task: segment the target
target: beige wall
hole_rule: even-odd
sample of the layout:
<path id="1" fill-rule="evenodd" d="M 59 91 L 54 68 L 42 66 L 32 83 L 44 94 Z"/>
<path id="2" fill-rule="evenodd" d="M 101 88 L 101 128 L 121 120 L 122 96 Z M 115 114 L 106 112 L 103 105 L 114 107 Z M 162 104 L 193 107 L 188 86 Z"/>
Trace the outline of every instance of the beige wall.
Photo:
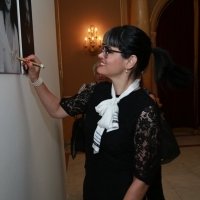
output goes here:
<path id="1" fill-rule="evenodd" d="M 83 83 L 88 83 L 94 81 L 93 77 L 92 68 L 93 64 L 98 60 L 97 55 L 91 56 L 88 52 L 84 50 L 84 39 L 87 35 L 87 31 L 90 25 L 95 25 L 98 29 L 98 35 L 102 37 L 105 32 L 110 28 L 114 26 L 120 25 L 120 0 L 95 0 L 95 4 L 93 0 L 72 0 L 74 1 L 59 0 L 60 16 L 61 37 L 62 47 L 63 71 L 64 71 L 64 80 L 63 84 L 64 88 L 63 95 L 68 96 L 75 94 Z"/>
<path id="2" fill-rule="evenodd" d="M 29 84 L 29 79 L 26 75 L 6 74 L 0 74 L 0 93 L 1 97 L 0 110 L 0 158 L 1 162 L 0 167 L 0 199 L 5 200 L 66 200 L 66 189 L 65 185 L 66 171 L 64 159 L 64 154 L 62 128 L 61 120 L 53 119 L 49 116 L 39 100 L 33 86 Z M 41 72 L 41 76 L 50 89 L 56 96 L 60 97 L 59 88 L 58 63 L 55 25 L 54 0 L 33 0 L 32 4 L 33 26 L 34 34 L 35 52 L 46 66 Z"/>

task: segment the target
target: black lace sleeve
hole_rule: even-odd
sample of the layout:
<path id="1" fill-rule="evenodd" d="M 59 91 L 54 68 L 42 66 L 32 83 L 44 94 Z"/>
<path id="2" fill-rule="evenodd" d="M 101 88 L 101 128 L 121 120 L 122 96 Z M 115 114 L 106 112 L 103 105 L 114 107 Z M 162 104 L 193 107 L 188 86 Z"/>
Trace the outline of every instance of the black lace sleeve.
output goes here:
<path id="1" fill-rule="evenodd" d="M 141 113 L 136 126 L 136 131 L 134 139 L 135 153 L 135 158 L 136 162 L 135 167 L 135 176 L 147 184 L 150 184 L 154 179 L 156 175 L 156 171 L 160 165 L 161 149 L 160 151 L 161 136 L 160 127 L 158 117 L 158 115 L 154 106 L 149 106 Z"/>
<path id="2" fill-rule="evenodd" d="M 62 98 L 60 102 L 61 107 L 71 116 L 74 116 L 78 114 L 82 114 L 86 112 L 87 108 L 87 104 L 91 94 L 92 94 L 96 85 L 91 85 L 93 86 L 89 87 L 85 90 L 80 93 L 68 98 Z"/>

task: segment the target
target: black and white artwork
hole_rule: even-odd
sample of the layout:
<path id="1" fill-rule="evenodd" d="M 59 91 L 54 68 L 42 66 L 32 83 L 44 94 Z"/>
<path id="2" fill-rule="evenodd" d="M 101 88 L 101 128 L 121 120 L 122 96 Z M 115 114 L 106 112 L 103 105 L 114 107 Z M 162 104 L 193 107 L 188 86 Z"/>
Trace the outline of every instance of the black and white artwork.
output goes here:
<path id="1" fill-rule="evenodd" d="M 23 74 L 25 73 L 21 64 L 21 61 L 18 60 L 17 57 L 25 57 L 31 54 L 34 54 L 33 26 L 32 21 L 32 17 L 31 0 L 0 0 L 0 73 L 11 74 Z"/>

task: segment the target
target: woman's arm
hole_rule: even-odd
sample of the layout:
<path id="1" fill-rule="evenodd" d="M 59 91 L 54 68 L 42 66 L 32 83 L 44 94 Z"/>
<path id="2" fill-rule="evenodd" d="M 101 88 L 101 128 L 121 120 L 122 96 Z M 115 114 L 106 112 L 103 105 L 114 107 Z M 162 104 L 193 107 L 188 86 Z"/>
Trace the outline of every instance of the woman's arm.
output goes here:
<path id="1" fill-rule="evenodd" d="M 156 112 L 155 107 L 150 105 L 143 110 L 138 119 L 138 120 L 134 137 L 135 157 L 135 165 L 134 176 L 133 182 L 129 188 L 123 200 L 142 200 L 149 186 L 153 180 L 156 175 L 157 169 L 160 164 L 160 137 L 159 126 Z"/>
<path id="2" fill-rule="evenodd" d="M 66 112 L 60 105 L 60 99 L 59 99 L 50 92 L 44 83 L 43 82 L 40 86 L 36 87 L 35 88 L 36 91 L 43 105 L 51 117 L 56 118 L 63 118 L 69 116 Z"/>
<path id="3" fill-rule="evenodd" d="M 133 182 L 131 185 L 126 193 L 126 194 L 123 200 L 142 200 L 149 186 L 142 181 L 138 179 L 135 176 Z"/>
<path id="4" fill-rule="evenodd" d="M 51 117 L 58 118 L 63 118 L 69 116 L 66 112 L 60 105 L 60 100 L 54 95 L 50 92 L 44 83 L 43 83 L 39 86 L 35 86 L 35 89 L 43 105 Z M 33 83 L 37 81 L 39 77 L 40 70 L 39 67 L 33 66 L 32 61 L 39 63 L 41 63 L 38 58 L 34 55 L 31 55 L 26 58 L 27 61 L 24 64 L 25 71 L 26 70 L 28 70 L 28 74 L 31 82 Z"/>

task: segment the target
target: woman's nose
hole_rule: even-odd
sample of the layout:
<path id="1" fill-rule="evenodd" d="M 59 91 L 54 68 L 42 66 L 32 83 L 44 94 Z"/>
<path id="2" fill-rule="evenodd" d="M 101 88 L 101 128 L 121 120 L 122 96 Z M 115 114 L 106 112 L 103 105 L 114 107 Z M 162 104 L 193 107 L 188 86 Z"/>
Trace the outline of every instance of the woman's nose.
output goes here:
<path id="1" fill-rule="evenodd" d="M 102 52 L 98 54 L 98 58 L 104 58 L 103 52 Z"/>

